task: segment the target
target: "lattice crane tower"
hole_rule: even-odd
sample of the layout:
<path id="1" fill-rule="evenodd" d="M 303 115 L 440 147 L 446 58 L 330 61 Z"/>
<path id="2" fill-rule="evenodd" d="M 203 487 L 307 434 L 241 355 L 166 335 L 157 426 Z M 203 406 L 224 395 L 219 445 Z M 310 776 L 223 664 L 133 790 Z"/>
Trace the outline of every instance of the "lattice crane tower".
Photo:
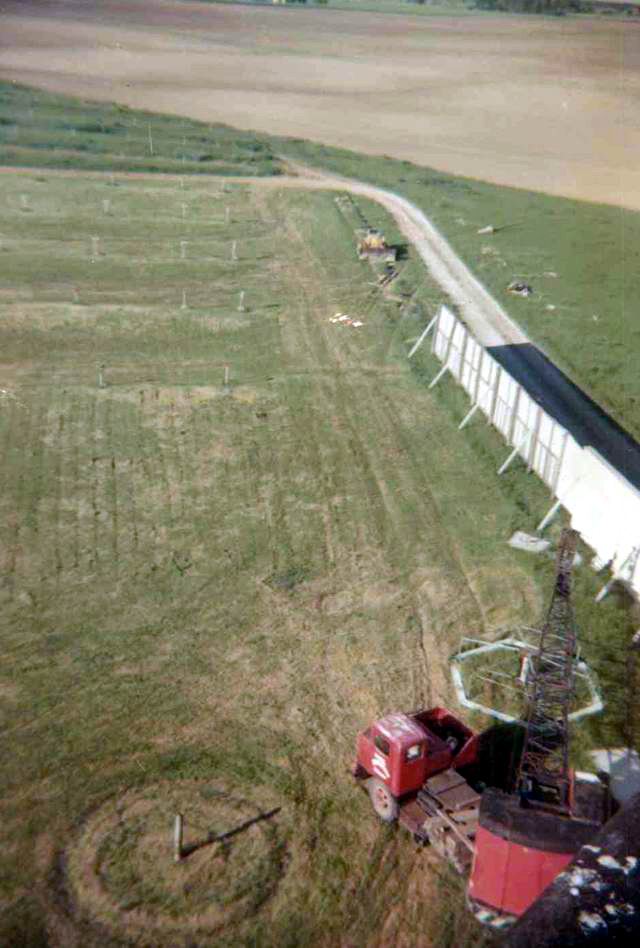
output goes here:
<path id="1" fill-rule="evenodd" d="M 571 600 L 571 576 L 579 534 L 572 529 L 564 529 L 557 552 L 555 586 L 537 650 L 531 657 L 527 680 L 527 715 L 525 741 L 518 775 L 517 788 L 521 797 L 569 813 L 571 780 L 568 758 L 568 719 L 573 696 L 576 653 L 576 629 Z"/>

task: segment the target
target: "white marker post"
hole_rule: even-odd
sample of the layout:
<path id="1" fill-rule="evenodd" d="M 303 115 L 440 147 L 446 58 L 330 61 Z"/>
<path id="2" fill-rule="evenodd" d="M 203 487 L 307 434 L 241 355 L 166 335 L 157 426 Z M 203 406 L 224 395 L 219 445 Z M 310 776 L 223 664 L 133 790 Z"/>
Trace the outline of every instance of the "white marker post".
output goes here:
<path id="1" fill-rule="evenodd" d="M 153 141 L 152 137 L 151 126 L 152 125 L 148 124 L 148 141 L 150 154 L 153 155 L 154 153 Z"/>
<path id="2" fill-rule="evenodd" d="M 245 297 L 245 291 L 241 290 L 239 295 L 239 299 L 238 312 L 245 312 L 245 307 L 244 303 Z"/>
<path id="3" fill-rule="evenodd" d="M 22 210 L 29 210 L 29 196 L 24 193 L 20 195 L 20 201 Z"/>
<path id="4" fill-rule="evenodd" d="M 181 259 L 186 259 L 187 253 L 187 246 L 188 242 L 185 240 L 180 240 Z"/>
<path id="5" fill-rule="evenodd" d="M 230 221 L 230 208 L 227 206 L 225 210 L 225 224 L 229 225 Z"/>
<path id="6" fill-rule="evenodd" d="M 108 199 L 103 199 L 102 203 L 103 213 L 104 215 L 108 215 L 110 212 L 110 200 Z"/>
<path id="7" fill-rule="evenodd" d="M 237 242 L 235 239 L 232 244 L 231 257 L 231 259 L 233 262 L 237 261 Z"/>
<path id="8" fill-rule="evenodd" d="M 176 814 L 175 818 L 173 840 L 174 860 L 175 864 L 181 862 L 183 849 L 183 818 L 182 814 Z"/>
<path id="9" fill-rule="evenodd" d="M 187 290 L 183 289 L 182 294 L 182 301 L 181 308 L 182 310 L 186 310 L 188 308 L 186 295 L 186 291 Z"/>
<path id="10" fill-rule="evenodd" d="M 99 255 L 99 246 L 100 238 L 96 236 L 91 238 L 92 248 L 91 253 L 91 257 L 92 263 L 96 261 Z"/>
<path id="11" fill-rule="evenodd" d="M 187 210 L 187 206 L 186 202 L 181 204 L 182 210 L 182 218 L 184 219 L 186 218 Z"/>

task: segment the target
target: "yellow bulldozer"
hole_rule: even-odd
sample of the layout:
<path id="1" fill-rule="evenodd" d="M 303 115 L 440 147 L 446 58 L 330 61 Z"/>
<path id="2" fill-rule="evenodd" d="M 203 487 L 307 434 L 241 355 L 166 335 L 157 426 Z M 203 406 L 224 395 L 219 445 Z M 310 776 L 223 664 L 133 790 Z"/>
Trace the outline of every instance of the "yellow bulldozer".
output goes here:
<path id="1" fill-rule="evenodd" d="M 358 258 L 362 260 L 365 259 L 379 259 L 385 262 L 393 263 L 396 259 L 396 250 L 387 244 L 383 235 L 380 231 L 372 228 L 368 228 L 359 239 L 357 247 Z"/>

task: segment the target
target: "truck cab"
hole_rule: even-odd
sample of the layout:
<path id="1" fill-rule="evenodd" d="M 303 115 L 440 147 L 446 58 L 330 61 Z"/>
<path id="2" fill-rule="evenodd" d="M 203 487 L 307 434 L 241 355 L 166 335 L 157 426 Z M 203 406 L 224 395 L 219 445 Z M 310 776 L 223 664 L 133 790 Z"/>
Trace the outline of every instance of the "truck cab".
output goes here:
<path id="1" fill-rule="evenodd" d="M 357 759 L 354 775 L 359 779 L 374 778 L 385 786 L 396 800 L 418 792 L 427 779 L 450 768 L 473 763 L 477 754 L 477 739 L 473 732 L 443 707 L 409 713 L 396 712 L 381 718 L 357 737 Z"/>

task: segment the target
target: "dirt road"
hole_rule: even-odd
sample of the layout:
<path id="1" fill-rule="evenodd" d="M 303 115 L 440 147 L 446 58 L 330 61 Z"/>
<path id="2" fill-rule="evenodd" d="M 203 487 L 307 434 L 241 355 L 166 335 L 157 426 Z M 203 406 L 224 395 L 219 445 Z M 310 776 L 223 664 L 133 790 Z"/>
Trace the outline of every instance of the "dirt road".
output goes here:
<path id="1" fill-rule="evenodd" d="M 49 0 L 4 0 L 0 36 L 0 76 L 67 93 L 274 133 L 303 137 L 372 154 L 383 154 L 493 182 L 640 209 L 640 173 L 636 158 L 640 148 L 640 46 L 635 22 L 521 17 L 420 17 L 278 7 L 223 6 L 167 0 Z"/>
<path id="2" fill-rule="evenodd" d="M 403 197 L 375 186 L 317 172 L 310 173 L 307 168 L 304 176 L 284 179 L 287 187 L 317 187 L 341 190 L 377 201 L 394 217 L 399 228 L 421 257 L 434 279 L 457 306 L 478 340 L 486 347 L 525 343 L 529 341 L 523 332 L 454 252 L 446 240 L 418 207 Z"/>

